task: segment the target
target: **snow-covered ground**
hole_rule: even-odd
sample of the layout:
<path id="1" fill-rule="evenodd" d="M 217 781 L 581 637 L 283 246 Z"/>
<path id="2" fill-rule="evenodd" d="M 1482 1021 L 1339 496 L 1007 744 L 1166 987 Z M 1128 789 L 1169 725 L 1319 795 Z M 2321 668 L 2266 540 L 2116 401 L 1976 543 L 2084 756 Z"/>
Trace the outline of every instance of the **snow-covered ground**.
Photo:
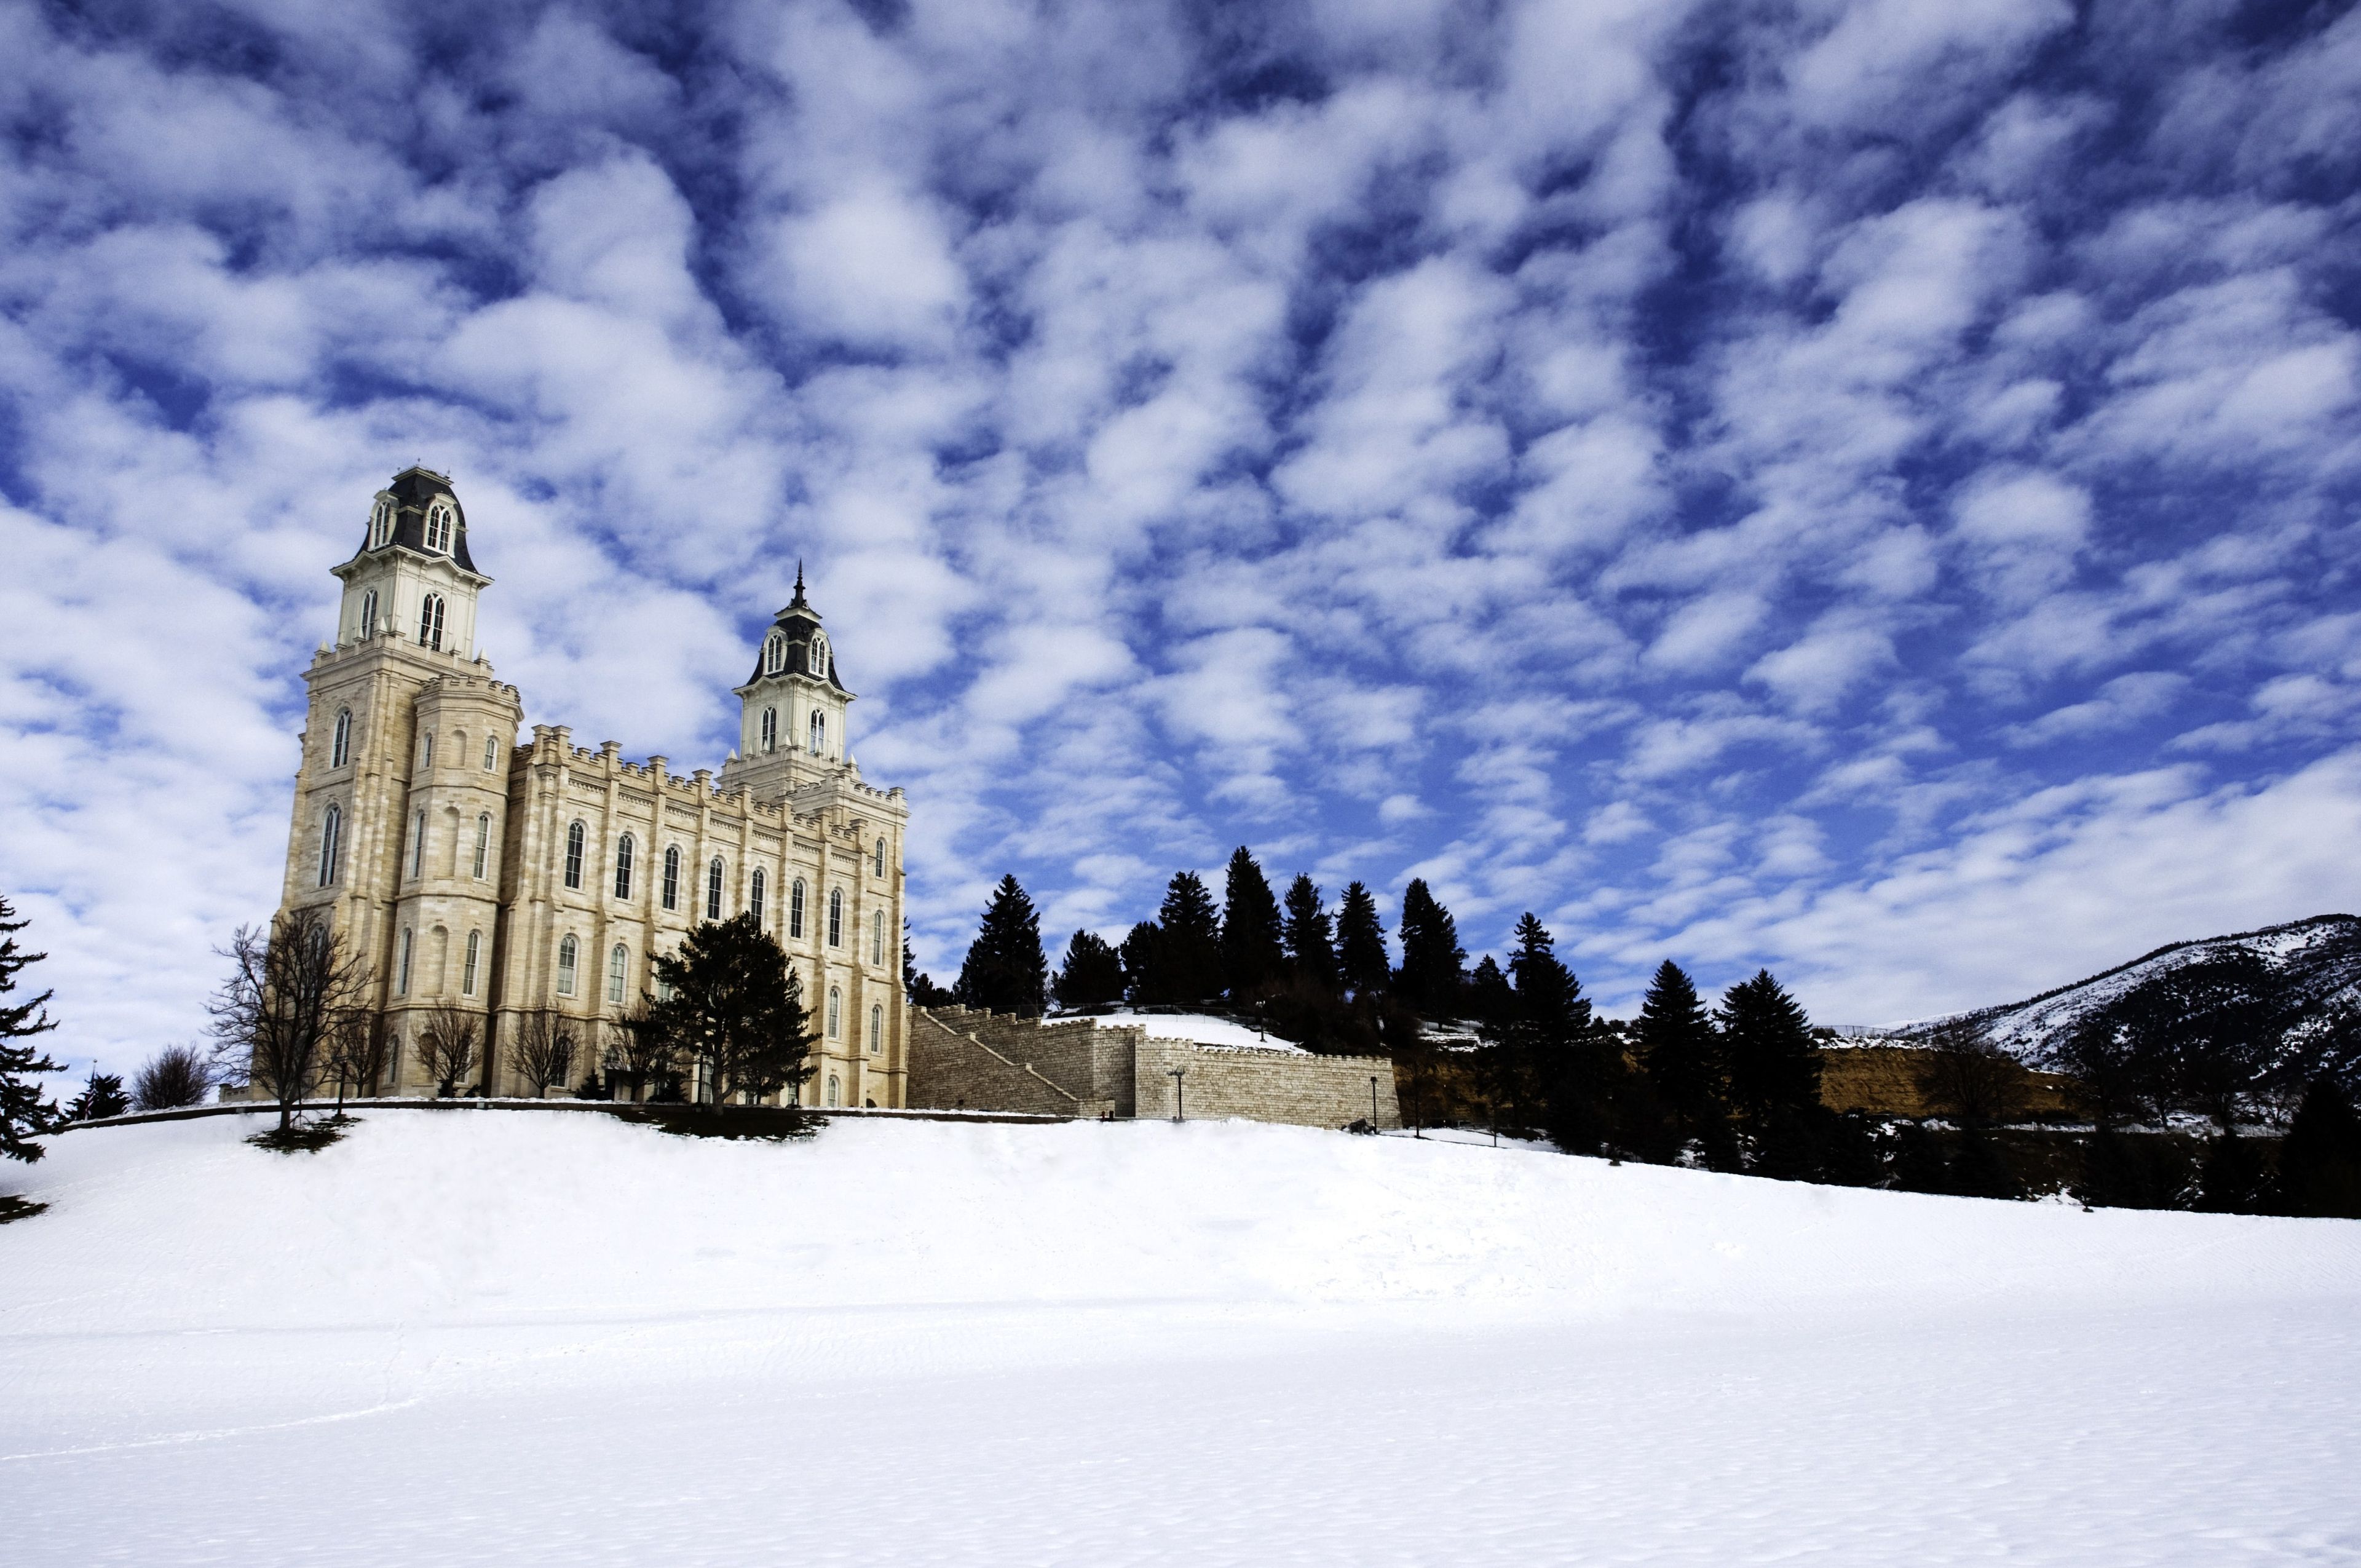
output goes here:
<path id="1" fill-rule="evenodd" d="M 241 1146 L 236 1117 L 79 1132 L 5 1183 L 53 1207 L 0 1231 L 0 1552 L 8 1563 L 2235 1563 L 2349 1561 L 2361 1552 L 2361 1502 L 2349 1475 L 2361 1373 L 2361 1223 L 2081 1211 L 1812 1188 L 1469 1145 L 1222 1123 L 1026 1125 L 843 1122 L 796 1146 L 687 1140 L 587 1114 L 379 1111 L 326 1153 L 282 1159 Z"/>
<path id="2" fill-rule="evenodd" d="M 1259 1033 L 1252 1026 L 1229 1018 L 1202 1014 L 1138 1013 L 1122 1011 L 1096 1014 L 1061 1014 L 1046 1021 L 1052 1023 L 1088 1021 L 1108 1025 L 1145 1026 L 1153 1036 L 1195 1041 L 1202 1044 L 1302 1053 L 1303 1047 L 1275 1035 Z"/>

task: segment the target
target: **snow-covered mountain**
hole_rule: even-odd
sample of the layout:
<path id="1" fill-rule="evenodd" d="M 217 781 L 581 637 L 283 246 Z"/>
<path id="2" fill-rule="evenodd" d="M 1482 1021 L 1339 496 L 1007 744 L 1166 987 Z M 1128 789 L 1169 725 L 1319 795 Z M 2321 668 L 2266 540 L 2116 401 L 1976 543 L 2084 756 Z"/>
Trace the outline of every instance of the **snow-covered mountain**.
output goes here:
<path id="1" fill-rule="evenodd" d="M 2235 1006 L 2276 1047 L 2267 1058 L 2307 1052 L 2344 1015 L 2361 1010 L 2361 918 L 2334 913 L 2262 929 L 2172 944 L 2106 971 L 2026 1000 L 1964 1014 L 1990 1023 L 1994 1039 L 2033 1066 L 2055 1066 L 2062 1045 L 2074 1029 L 2095 1014 L 2109 1013 L 2124 1019 L 2154 1008 L 2181 1014 L 2196 1008 Z M 1927 1020 L 1896 1030 L 1905 1036 L 1922 1033 L 1941 1020 Z"/>

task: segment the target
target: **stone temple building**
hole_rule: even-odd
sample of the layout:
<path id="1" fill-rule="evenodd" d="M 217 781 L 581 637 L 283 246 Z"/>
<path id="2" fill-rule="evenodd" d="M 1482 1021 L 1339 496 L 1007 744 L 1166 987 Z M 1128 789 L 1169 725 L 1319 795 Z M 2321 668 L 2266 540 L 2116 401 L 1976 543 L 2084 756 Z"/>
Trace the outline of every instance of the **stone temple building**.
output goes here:
<path id="1" fill-rule="evenodd" d="M 651 986 L 651 955 L 670 950 L 696 922 L 752 912 L 789 954 L 818 1036 L 805 1104 L 895 1107 L 906 1104 L 907 1025 L 899 966 L 906 806 L 902 791 L 866 786 L 846 746 L 848 704 L 831 641 L 801 581 L 762 640 L 740 698 L 740 744 L 719 770 L 674 775 L 664 756 L 627 762 L 615 741 L 577 749 L 566 727 L 536 725 L 522 737 L 522 701 L 476 647 L 478 598 L 491 583 L 473 560 L 465 512 L 447 477 L 413 466 L 373 498 L 359 549 L 334 572 L 343 585 L 334 639 L 313 658 L 281 908 L 323 905 L 368 966 L 391 1058 L 382 1092 L 428 1090 L 415 1049 L 426 1014 L 444 1006 L 481 1014 L 489 1044 L 473 1084 L 498 1095 L 525 1092 L 506 1048 L 528 1015 L 555 1014 L 578 1045 L 568 1088 L 609 1066 L 609 1027 Z"/>

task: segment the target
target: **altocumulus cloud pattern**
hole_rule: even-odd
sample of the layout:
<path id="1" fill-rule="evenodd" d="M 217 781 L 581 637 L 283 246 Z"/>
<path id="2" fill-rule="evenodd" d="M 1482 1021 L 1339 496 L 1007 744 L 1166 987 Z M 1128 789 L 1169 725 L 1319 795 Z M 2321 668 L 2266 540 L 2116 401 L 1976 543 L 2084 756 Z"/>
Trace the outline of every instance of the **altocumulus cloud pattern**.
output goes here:
<path id="1" fill-rule="evenodd" d="M 2172 939 L 2351 905 L 2361 842 L 2361 612 L 2354 590 L 2361 15 L 2341 7 L 2097 0 L 1497 4 L 502 5 L 22 4 L 4 11 L 0 508 L 0 880 L 34 918 L 74 1052 L 125 1055 L 192 1030 L 226 930 L 275 905 L 300 685 L 371 492 L 413 458 L 455 474 L 489 573 L 482 642 L 544 722 L 718 763 L 752 639 L 805 558 L 861 702 L 852 740 L 870 778 L 909 789 L 921 959 L 952 965 L 990 880 L 1016 870 L 1061 933 L 1146 914 L 1166 875 L 1250 841 L 1276 873 L 1433 883 L 1478 948 L 1534 908 L 1610 1003 L 1665 955 L 1718 981 L 1768 961 L 1825 1017 L 1865 1020 L 2019 995 Z"/>

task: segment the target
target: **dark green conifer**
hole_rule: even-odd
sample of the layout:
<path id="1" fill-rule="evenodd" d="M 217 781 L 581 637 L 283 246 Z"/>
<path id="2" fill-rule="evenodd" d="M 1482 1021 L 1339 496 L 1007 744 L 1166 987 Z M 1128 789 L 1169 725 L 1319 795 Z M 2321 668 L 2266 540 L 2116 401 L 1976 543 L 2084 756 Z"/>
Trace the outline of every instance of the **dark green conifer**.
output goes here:
<path id="1" fill-rule="evenodd" d="M 131 1106 L 119 1075 L 101 1073 L 93 1067 L 83 1091 L 69 1103 L 65 1114 L 70 1122 L 84 1122 L 101 1120 L 127 1113 Z"/>
<path id="2" fill-rule="evenodd" d="M 964 1006 L 1036 1017 L 1045 1009 L 1047 991 L 1047 968 L 1040 941 L 1038 911 L 1013 874 L 1005 875 L 983 914 L 978 935 L 969 949 L 954 989 L 955 997 Z"/>
<path id="3" fill-rule="evenodd" d="M 1061 967 L 1052 985 L 1058 1003 L 1068 1010 L 1103 1006 L 1122 1001 L 1126 988 L 1122 958 L 1114 947 L 1085 928 L 1072 935 Z"/>
<path id="4" fill-rule="evenodd" d="M 2278 1209 L 2293 1215 L 2361 1219 L 2361 1123 L 2349 1098 L 2334 1080 L 2324 1076 L 2311 1083 L 2279 1151 Z"/>
<path id="5" fill-rule="evenodd" d="M 1673 1122 L 1679 1139 L 1710 1138 L 1709 1124 L 1727 1118 L 1720 1059 L 1720 1040 L 1689 976 L 1669 959 L 1661 964 L 1644 998 L 1636 1030 L 1636 1055 L 1656 1098 Z"/>
<path id="6" fill-rule="evenodd" d="M 1285 902 L 1283 939 L 1290 966 L 1296 978 L 1327 992 L 1338 991 L 1341 980 L 1332 920 L 1324 906 L 1322 892 L 1307 873 L 1300 873 L 1290 884 Z"/>
<path id="7" fill-rule="evenodd" d="M 1814 1112 L 1820 1107 L 1821 1058 L 1804 1011 L 1765 969 L 1731 987 L 1726 993 L 1719 1016 L 1730 1102 L 1752 1129 L 1758 1130 L 1778 1108 Z"/>
<path id="8" fill-rule="evenodd" d="M 1505 1023 L 1514 1009 L 1515 994 L 1508 975 L 1488 953 L 1480 961 L 1467 981 L 1463 995 L 1462 1011 L 1479 1023 Z"/>
<path id="9" fill-rule="evenodd" d="M 1356 999 L 1371 1000 L 1386 991 L 1391 973 L 1384 930 L 1373 895 L 1362 882 L 1350 882 L 1341 899 L 1337 928 L 1339 965 L 1345 985 Z"/>
<path id="10" fill-rule="evenodd" d="M 1234 1000 L 1241 1000 L 1281 976 L 1285 964 L 1280 911 L 1268 880 L 1251 851 L 1242 844 L 1228 861 L 1221 930 L 1224 986 Z"/>
<path id="11" fill-rule="evenodd" d="M 1530 911 L 1519 921 L 1508 970 L 1512 987 L 1504 1019 L 1483 1026 L 1494 1091 L 1505 1120 L 1519 1125 L 1541 1124 L 1561 1146 L 1577 1152 L 1594 1152 L 1603 1146 L 1611 1120 L 1612 1088 L 1603 1070 L 1607 1051 L 1577 979 L 1554 955 L 1553 937 Z"/>
<path id="12" fill-rule="evenodd" d="M 1220 922 L 1211 894 L 1196 872 L 1184 871 L 1172 877 L 1148 938 L 1141 943 L 1146 968 L 1134 989 L 1135 1001 L 1170 1005 L 1196 1005 L 1218 996 L 1224 983 Z M 1127 967 L 1131 964 L 1133 941 L 1126 939 L 1125 955 Z"/>
<path id="13" fill-rule="evenodd" d="M 54 1102 L 47 1099 L 33 1076 L 62 1070 L 60 1065 L 31 1043 L 35 1037 L 57 1027 L 45 1010 L 50 995 L 47 991 L 16 1003 L 5 1000 L 16 987 L 20 971 L 47 956 L 20 950 L 14 935 L 27 927 L 5 898 L 0 898 L 0 1157 L 27 1162 L 38 1160 L 46 1150 L 32 1139 L 57 1131 L 66 1120 Z"/>
<path id="14" fill-rule="evenodd" d="M 1433 897 L 1423 879 L 1413 879 L 1405 890 L 1399 929 L 1404 959 L 1393 981 L 1396 994 L 1411 1008 L 1428 1019 L 1453 1016 L 1459 1007 L 1466 956 L 1458 940 L 1453 916 Z"/>

